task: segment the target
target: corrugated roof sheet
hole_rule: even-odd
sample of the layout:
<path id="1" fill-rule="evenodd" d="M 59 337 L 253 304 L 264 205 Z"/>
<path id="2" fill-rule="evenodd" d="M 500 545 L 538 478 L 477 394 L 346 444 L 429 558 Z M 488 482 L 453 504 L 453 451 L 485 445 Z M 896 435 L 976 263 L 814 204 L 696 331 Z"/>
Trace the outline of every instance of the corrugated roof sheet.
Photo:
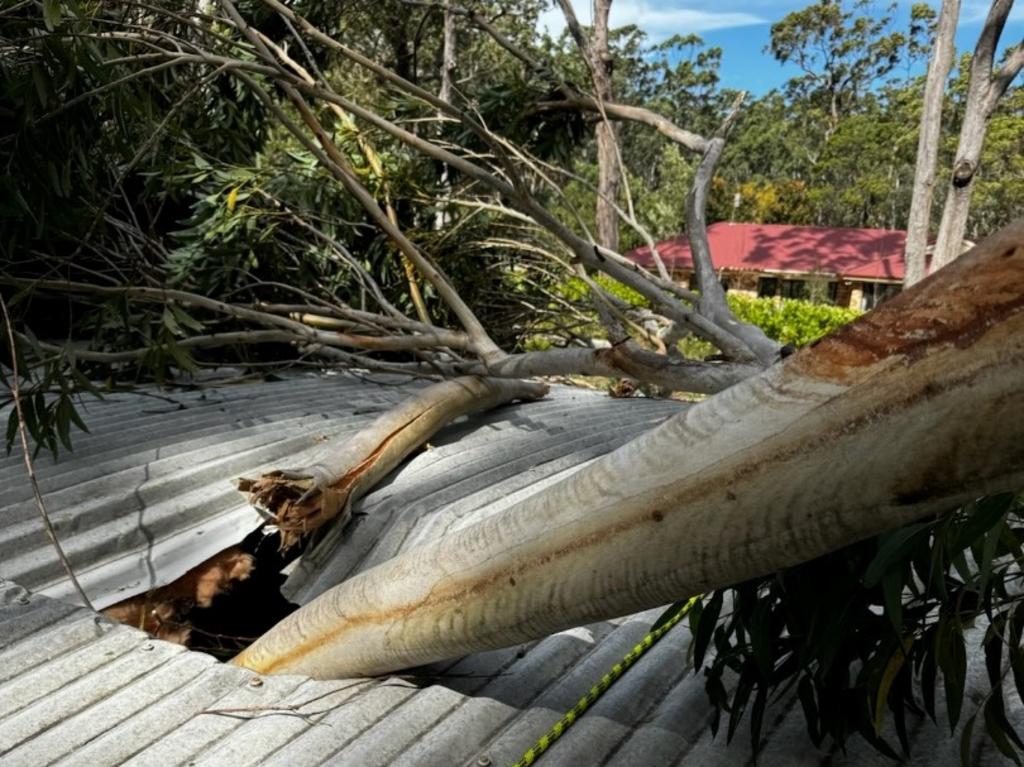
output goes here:
<path id="1" fill-rule="evenodd" d="M 262 677 L 146 636 L 70 604 L 0 582 L 0 765 L 169 765 L 500 765 L 513 763 L 648 631 L 658 611 L 566 631 L 539 641 L 418 670 L 415 676 L 324 682 L 289 676 Z M 204 529 L 239 505 L 228 479 L 252 467 L 279 460 L 324 431 L 354 429 L 409 390 L 344 376 L 316 377 L 171 395 L 173 402 L 121 395 L 90 407 L 92 434 L 78 440 L 75 452 L 57 462 L 39 461 L 46 497 L 79 566 L 119 573 L 118 543 L 140 562 L 154 549 L 138 542 L 180 539 L 189 544 L 189 530 Z M 557 387 L 547 401 L 502 409 L 449 429 L 362 502 L 358 520 L 344 535 L 326 534 L 289 581 L 290 593 L 303 602 L 335 582 L 406 547 L 488 514 L 562 476 L 677 410 L 679 403 L 613 399 L 595 393 Z M 540 765 L 732 765 L 752 763 L 745 735 L 729 746 L 706 731 L 710 712 L 700 678 L 684 673 L 689 632 L 681 626 L 668 634 L 541 758 Z M 13 503 L 0 512 L 0 543 L 6 552 L 35 551 L 35 555 L 0 558 L 0 574 L 55 592 L 62 591 L 41 531 L 24 506 L 28 494 L 17 454 L 0 464 Z M 822 752 L 809 745 L 798 706 L 783 701 L 772 710 L 760 765 L 883 764 L 885 760 L 856 740 L 846 755 Z M 915 765 L 957 765 L 957 743 L 928 721 L 912 728 Z M 977 764 L 999 764 L 1000 757 L 980 740 Z M 1010 719 L 1020 726 L 1024 708 L 1011 696 Z M 983 662 L 971 666 L 971 679 L 984 679 Z M 86 544 L 74 540 L 84 530 L 93 531 Z M 150 527 L 140 538 L 139 519 Z"/>

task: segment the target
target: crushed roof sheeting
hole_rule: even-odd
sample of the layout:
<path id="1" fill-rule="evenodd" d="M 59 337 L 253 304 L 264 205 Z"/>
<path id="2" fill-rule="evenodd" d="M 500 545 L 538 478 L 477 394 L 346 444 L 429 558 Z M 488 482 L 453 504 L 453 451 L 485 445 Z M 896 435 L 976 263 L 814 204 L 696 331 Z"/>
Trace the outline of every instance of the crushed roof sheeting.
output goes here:
<path id="1" fill-rule="evenodd" d="M 35 465 L 49 513 L 74 570 L 94 605 L 99 609 L 167 582 L 257 528 L 262 520 L 235 489 L 231 480 L 245 472 L 280 462 L 288 463 L 302 450 L 314 448 L 320 439 L 354 432 L 409 394 L 410 386 L 366 383 L 352 376 L 306 377 L 265 384 L 250 384 L 159 394 L 113 394 L 101 401 L 87 400 L 82 413 L 91 433 L 74 435 L 74 452 L 53 458 L 41 453 Z M 40 520 L 18 455 L 13 455 L 0 465 L 0 481 L 9 486 L 0 506 L 0 573 L 26 586 L 54 597 L 74 599 L 74 592 L 41 529 Z"/>
<path id="2" fill-rule="evenodd" d="M 0 583 L 0 765 L 148 765 L 511 765 L 650 629 L 658 610 L 566 631 L 538 641 L 418 670 L 415 676 L 324 682 L 293 676 L 260 676 L 163 642 L 38 591 L 60 592 L 60 581 L 41 530 L 24 506 L 28 493 L 16 453 L 0 464 L 11 501 L 0 513 L 0 574 L 34 587 L 34 594 L 8 580 Z M 315 434 L 356 428 L 410 390 L 344 377 L 310 378 L 170 395 L 175 402 L 120 396 L 90 406 L 92 434 L 80 438 L 72 455 L 38 464 L 47 501 L 80 568 L 133 573 L 121 560 L 144 561 L 160 540 L 190 539 L 239 506 L 228 478 L 301 448 Z M 557 387 L 547 401 L 505 408 L 450 428 L 361 502 L 362 515 L 343 535 L 329 531 L 290 578 L 288 591 L 300 601 L 406 547 L 493 513 L 579 467 L 677 410 L 679 403 L 620 399 Z M 540 759 L 539 765 L 735 765 L 752 763 L 745 732 L 730 746 L 708 734 L 710 711 L 700 678 L 684 673 L 689 631 L 679 626 L 668 634 Z M 845 755 L 815 750 L 807 739 L 799 706 L 783 700 L 770 713 L 760 765 L 883 765 L 888 761 L 857 740 Z M 915 765 L 958 765 L 958 746 L 943 722 L 911 727 Z M 999 755 L 980 738 L 976 764 L 1001 764 Z M 1021 726 L 1024 706 L 1008 692 L 1010 721 Z M 983 660 L 974 657 L 969 674 L 980 689 L 985 675 Z M 93 532 L 85 544 L 75 542 L 81 531 Z"/>

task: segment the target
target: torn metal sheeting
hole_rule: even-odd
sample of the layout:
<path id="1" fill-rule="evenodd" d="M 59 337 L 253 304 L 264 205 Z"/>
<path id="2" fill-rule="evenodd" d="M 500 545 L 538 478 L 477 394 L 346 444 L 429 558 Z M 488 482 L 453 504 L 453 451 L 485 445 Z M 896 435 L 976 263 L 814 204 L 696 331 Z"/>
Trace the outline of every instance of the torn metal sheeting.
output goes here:
<path id="1" fill-rule="evenodd" d="M 234 488 L 232 480 L 243 473 L 290 460 L 326 438 L 354 433 L 380 412 L 407 396 L 409 385 L 372 384 L 350 376 L 304 376 L 276 382 L 160 394 L 162 398 L 122 394 L 87 400 L 82 412 L 91 433 L 73 435 L 74 452 L 62 453 L 56 461 L 42 453 L 35 462 L 47 509 L 77 576 L 97 609 L 170 582 L 218 551 L 239 541 L 263 521 Z M 15 452 L 0 464 L 0 479 L 9 487 L 0 510 L 0 573 L 44 594 L 74 601 L 75 593 L 44 534 L 19 455 Z"/>

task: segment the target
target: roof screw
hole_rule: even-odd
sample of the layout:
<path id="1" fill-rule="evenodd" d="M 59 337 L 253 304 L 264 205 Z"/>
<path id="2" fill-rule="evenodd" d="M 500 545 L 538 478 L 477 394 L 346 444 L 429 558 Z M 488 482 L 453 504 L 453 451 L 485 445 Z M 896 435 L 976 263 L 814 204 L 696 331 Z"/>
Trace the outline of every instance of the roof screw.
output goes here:
<path id="1" fill-rule="evenodd" d="M 264 683 L 263 679 L 258 677 L 254 677 L 248 681 L 249 687 L 254 688 L 258 688 L 262 687 Z"/>
<path id="2" fill-rule="evenodd" d="M 26 605 L 30 603 L 30 598 L 26 595 L 21 595 L 17 600 L 18 603 L 22 605 Z"/>
<path id="3" fill-rule="evenodd" d="M 154 647 L 153 643 L 150 642 L 144 643 L 141 648 L 144 651 L 151 651 L 155 648 Z"/>
<path id="4" fill-rule="evenodd" d="M 480 767 L 489 767 L 492 765 L 492 761 L 490 757 L 486 754 L 478 757 L 476 764 Z"/>

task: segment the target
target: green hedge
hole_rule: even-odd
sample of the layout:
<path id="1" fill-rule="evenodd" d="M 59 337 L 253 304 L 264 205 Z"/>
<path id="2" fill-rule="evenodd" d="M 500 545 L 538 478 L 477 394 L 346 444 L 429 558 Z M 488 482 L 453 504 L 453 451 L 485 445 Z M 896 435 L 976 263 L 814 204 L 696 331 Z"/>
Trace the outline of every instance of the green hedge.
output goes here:
<path id="1" fill-rule="evenodd" d="M 768 298 L 752 298 L 730 294 L 727 298 L 731 308 L 740 320 L 760 326 L 769 337 L 782 343 L 803 346 L 816 340 L 859 316 L 860 311 L 800 300 L 783 300 Z"/>
<path id="2" fill-rule="evenodd" d="M 863 312 L 834 306 L 793 299 L 763 298 L 753 298 L 737 295 L 727 295 L 728 303 L 739 320 L 760 326 L 769 337 L 783 344 L 791 344 L 798 347 L 809 344 L 859 316 Z M 680 344 L 685 357 L 700 359 L 717 352 L 710 343 L 690 336 Z"/>
<path id="3" fill-rule="evenodd" d="M 739 320 L 760 326 L 770 338 L 784 344 L 791 344 L 798 347 L 807 345 L 858 317 L 863 312 L 829 305 L 796 299 L 754 298 L 728 293 L 727 301 Z M 648 302 L 637 292 L 603 275 L 598 275 L 595 280 L 608 292 L 635 306 L 647 306 Z M 557 294 L 570 301 L 581 301 L 586 299 L 588 291 L 582 280 L 572 278 L 553 288 Z M 716 353 L 716 349 L 705 341 L 691 337 L 682 342 L 681 349 L 686 357 L 700 359 Z M 550 347 L 550 340 L 541 333 L 525 339 L 525 350 L 542 350 Z M 595 317 L 593 332 L 600 337 L 603 332 Z"/>

